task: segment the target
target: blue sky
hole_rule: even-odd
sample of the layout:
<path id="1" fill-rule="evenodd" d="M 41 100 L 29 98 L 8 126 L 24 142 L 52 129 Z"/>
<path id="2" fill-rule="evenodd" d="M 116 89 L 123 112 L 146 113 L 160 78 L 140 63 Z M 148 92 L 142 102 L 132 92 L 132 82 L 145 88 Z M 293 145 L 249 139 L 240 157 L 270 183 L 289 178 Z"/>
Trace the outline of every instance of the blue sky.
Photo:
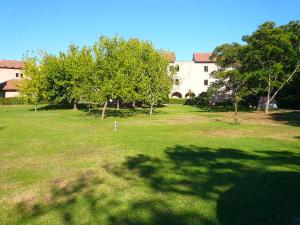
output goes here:
<path id="1" fill-rule="evenodd" d="M 0 42 L 0 59 L 21 59 L 26 51 L 43 49 L 52 54 L 62 50 L 66 50 L 68 45 L 72 43 L 80 45 L 91 45 L 102 35 L 112 36 L 118 34 L 126 38 L 135 37 L 150 41 L 158 48 L 175 51 L 178 59 L 183 60 L 190 60 L 193 52 L 210 52 L 218 45 L 227 42 L 240 42 L 243 34 L 250 34 L 256 29 L 258 25 L 271 19 L 280 25 L 292 20 L 300 19 L 300 0 L 219 0 L 210 1 L 206 0 L 126 0 L 112 0 L 108 1 L 94 0 L 54 0 L 50 1 L 34 0 L 8 0 L 1 2 L 0 19 L 1 23 Z"/>

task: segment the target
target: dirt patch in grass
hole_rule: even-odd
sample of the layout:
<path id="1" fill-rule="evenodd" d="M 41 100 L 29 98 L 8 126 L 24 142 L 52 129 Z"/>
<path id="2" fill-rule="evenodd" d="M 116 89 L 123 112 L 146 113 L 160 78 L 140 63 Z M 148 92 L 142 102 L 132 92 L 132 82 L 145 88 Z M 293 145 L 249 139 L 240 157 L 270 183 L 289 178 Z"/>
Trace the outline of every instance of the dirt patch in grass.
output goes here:
<path id="1" fill-rule="evenodd" d="M 295 113 L 295 111 L 282 110 L 280 111 L 274 111 L 267 114 L 261 111 L 257 112 L 258 111 L 252 112 L 239 112 L 238 115 L 238 122 L 245 124 L 250 124 L 271 125 L 285 125 L 285 127 L 288 123 L 288 119 L 284 120 L 285 119 L 279 120 L 281 119 L 273 119 L 276 118 L 281 118 L 280 114 L 285 115 L 289 113 Z M 218 113 L 214 113 L 211 115 L 206 116 L 210 118 L 214 121 L 220 122 L 231 123 L 233 122 L 234 114 L 233 112 L 220 112 Z M 286 118 L 287 116 L 283 117 Z"/>
<path id="2" fill-rule="evenodd" d="M 300 131 L 293 130 L 289 131 L 282 132 L 282 131 L 275 128 L 273 129 L 267 128 L 269 129 L 265 130 L 258 128 L 254 128 L 256 129 L 247 129 L 249 130 L 241 129 L 213 129 L 203 130 L 195 132 L 193 132 L 194 135 L 208 137 L 222 137 L 226 138 L 227 137 L 233 138 L 242 137 L 250 137 L 269 138 L 281 140 L 288 140 L 286 139 L 293 140 L 297 140 L 297 136 L 295 136 L 300 134 Z"/>

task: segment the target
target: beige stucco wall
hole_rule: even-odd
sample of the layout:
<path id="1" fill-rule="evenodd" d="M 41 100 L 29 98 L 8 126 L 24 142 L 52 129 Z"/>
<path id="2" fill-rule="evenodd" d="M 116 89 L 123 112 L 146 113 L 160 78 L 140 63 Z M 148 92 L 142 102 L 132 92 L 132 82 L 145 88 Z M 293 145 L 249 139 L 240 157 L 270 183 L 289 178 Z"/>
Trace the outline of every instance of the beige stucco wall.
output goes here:
<path id="1" fill-rule="evenodd" d="M 174 66 L 178 65 L 179 66 L 179 70 L 173 78 L 175 79 L 179 79 L 179 85 L 175 85 L 175 82 L 173 85 L 172 93 L 177 92 L 181 93 L 183 98 L 190 90 L 197 96 L 202 92 L 206 92 L 208 87 L 210 83 L 214 81 L 215 79 L 210 76 L 211 72 L 217 70 L 217 66 L 213 63 L 196 63 L 193 61 L 178 61 L 171 64 L 169 64 Z M 204 66 L 208 66 L 208 72 L 204 72 Z M 208 80 L 208 86 L 204 86 L 204 80 Z"/>
<path id="2" fill-rule="evenodd" d="M 15 97 L 19 96 L 19 92 L 11 91 L 6 91 L 5 94 L 6 99 L 7 98 L 11 97 Z"/>
<path id="3" fill-rule="evenodd" d="M 0 68 L 0 83 L 4 82 L 8 80 L 14 79 L 20 79 L 20 74 L 23 72 L 19 69 L 12 69 Z M 19 73 L 19 77 L 18 78 L 16 77 L 16 73 Z"/>

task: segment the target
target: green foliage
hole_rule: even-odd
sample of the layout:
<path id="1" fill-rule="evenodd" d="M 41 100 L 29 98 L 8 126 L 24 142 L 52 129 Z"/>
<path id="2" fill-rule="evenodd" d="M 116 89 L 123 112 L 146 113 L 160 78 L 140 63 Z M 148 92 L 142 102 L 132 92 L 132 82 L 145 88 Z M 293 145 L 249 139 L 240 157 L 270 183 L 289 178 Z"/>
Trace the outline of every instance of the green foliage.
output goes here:
<path id="1" fill-rule="evenodd" d="M 69 73 L 71 78 L 70 83 L 72 88 L 71 93 L 70 99 L 72 103 L 86 103 L 88 104 L 92 102 L 91 96 L 93 92 L 93 75 L 95 71 L 94 59 L 92 53 L 91 49 L 87 47 L 83 47 L 81 50 L 78 46 L 71 45 L 66 55 L 66 71 L 68 75 Z"/>
<path id="2" fill-rule="evenodd" d="M 27 103 L 29 102 L 25 100 L 27 99 L 20 97 L 9 97 L 11 98 L 0 97 L 0 105 L 22 105 Z"/>
<path id="3" fill-rule="evenodd" d="M 80 48 L 74 45 L 70 45 L 67 52 L 60 52 L 57 56 L 44 53 L 39 61 L 37 58 L 30 58 L 26 59 L 25 73 L 26 77 L 22 90 L 23 95 L 29 101 L 39 103 L 42 99 L 53 104 L 66 104 L 73 103 L 75 108 L 77 103 L 84 103 L 89 105 L 106 103 L 103 109 L 102 119 L 104 117 L 105 109 L 109 100 L 117 100 L 127 104 L 128 103 L 140 102 L 151 107 L 150 114 L 152 113 L 154 107 L 167 99 L 172 86 L 172 83 L 167 72 L 168 60 L 162 53 L 154 48 L 152 44 L 135 39 L 126 40 L 118 36 L 111 38 L 102 36 L 94 45 L 92 48 L 86 47 Z"/>
<path id="4" fill-rule="evenodd" d="M 163 103 L 172 104 L 179 104 L 184 105 L 186 103 L 187 99 L 183 98 L 169 98 L 168 100 Z"/>
<path id="5" fill-rule="evenodd" d="M 28 103 L 34 104 L 38 104 L 39 103 L 45 99 L 45 90 L 44 92 L 45 84 L 45 79 L 44 75 L 41 71 L 40 67 L 38 65 L 38 59 L 35 57 L 32 58 L 28 57 L 25 60 L 25 66 L 23 72 L 24 76 L 23 77 L 23 81 L 21 84 L 21 95 L 25 100 Z"/>
<path id="6" fill-rule="evenodd" d="M 273 22 L 267 22 L 258 27 L 259 28 L 250 35 L 242 37 L 246 44 L 242 45 L 236 43 L 219 45 L 214 51 L 212 58 L 216 58 L 219 71 L 216 71 L 213 75 L 217 80 L 210 88 L 209 92 L 213 93 L 219 91 L 231 94 L 236 103 L 240 101 L 243 97 L 248 95 L 255 96 L 259 99 L 259 95 L 265 95 L 267 92 L 266 113 L 268 110 L 269 104 L 277 95 L 282 88 L 291 81 L 294 76 L 298 76 L 300 68 L 300 21 L 291 21 L 288 25 L 278 26 Z"/>
<path id="7" fill-rule="evenodd" d="M 298 21 L 292 21 L 288 25 L 278 26 L 273 22 L 267 22 L 261 25 L 252 35 L 243 37 L 243 40 L 247 43 L 244 56 L 247 67 L 246 68 L 247 72 L 253 75 L 253 80 L 248 84 L 252 84 L 257 92 L 265 91 L 267 94 L 266 113 L 268 110 L 269 104 L 276 96 L 281 89 L 296 75 L 300 68 L 300 22 Z"/>
<path id="8" fill-rule="evenodd" d="M 150 114 L 151 115 L 153 107 L 168 98 L 172 86 L 172 82 L 168 74 L 167 69 L 169 62 L 165 57 L 154 49 L 152 45 L 148 43 L 143 43 L 143 51 L 141 56 L 142 64 L 142 77 L 140 85 L 141 91 L 141 97 L 143 102 L 151 107 Z"/>
<path id="9" fill-rule="evenodd" d="M 300 109 L 300 78 L 299 74 L 297 74 L 292 81 L 283 88 L 281 92 L 279 92 L 277 97 L 276 100 L 277 103 L 279 108 L 294 109 Z"/>
<path id="10" fill-rule="evenodd" d="M 209 95 L 230 95 L 234 103 L 235 109 L 235 113 L 234 120 L 236 124 L 237 120 L 238 103 L 246 93 L 245 83 L 248 75 L 244 70 L 244 57 L 243 52 L 245 47 L 236 43 L 231 44 L 225 44 L 217 47 L 214 51 L 212 57 L 215 57 L 217 59 L 217 63 L 216 63 L 220 70 L 212 72 L 212 76 L 217 80 L 211 84 L 208 91 Z"/>

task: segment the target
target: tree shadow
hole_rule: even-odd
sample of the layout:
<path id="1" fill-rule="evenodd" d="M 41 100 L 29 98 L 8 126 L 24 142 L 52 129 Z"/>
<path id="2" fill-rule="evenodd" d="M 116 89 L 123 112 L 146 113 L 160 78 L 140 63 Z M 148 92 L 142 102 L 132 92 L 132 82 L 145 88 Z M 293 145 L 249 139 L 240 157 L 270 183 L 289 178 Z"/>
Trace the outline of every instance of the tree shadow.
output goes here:
<path id="1" fill-rule="evenodd" d="M 152 199 L 154 200 L 144 200 L 136 201 L 130 204 L 130 207 L 126 211 L 122 211 L 116 215 L 111 216 L 109 219 L 109 224 L 112 225 L 164 225 L 181 225 L 194 224 L 196 220 L 202 224 L 209 225 L 214 225 L 209 220 L 201 216 L 196 212 L 182 213 L 174 212 L 168 203 L 164 201 L 160 200 Z M 140 216 L 144 214 L 150 215 L 147 217 Z M 127 213 L 129 212 L 135 212 L 133 213 Z"/>
<path id="2" fill-rule="evenodd" d="M 15 224 L 33 224 L 42 217 L 51 213 L 56 213 L 58 223 L 68 225 L 83 224 L 81 216 L 82 211 L 86 212 L 84 220 L 84 224 L 132 225 L 146 225 L 175 224 L 180 225 L 191 224 L 195 221 L 201 221 L 205 224 L 209 225 L 213 225 L 209 220 L 201 216 L 195 212 L 184 213 L 176 212 L 168 202 L 158 198 L 130 200 L 125 208 L 120 202 L 114 199 L 114 196 L 110 196 L 103 192 L 99 191 L 99 187 L 103 184 L 104 180 L 96 176 L 94 172 L 89 171 L 78 176 L 71 180 L 54 180 L 50 185 L 50 192 L 46 199 L 39 200 L 32 196 L 23 199 L 16 203 L 16 212 L 19 217 Z"/>
<path id="3" fill-rule="evenodd" d="M 214 201 L 217 205 L 217 214 L 220 225 L 243 225 L 247 224 L 256 225 L 266 224 L 271 225 L 290 225 L 300 214 L 300 172 L 287 171 L 285 167 L 282 171 L 278 170 L 272 171 L 271 167 L 285 166 L 296 171 L 300 169 L 300 154 L 284 151 L 258 151 L 252 154 L 236 149 L 219 148 L 219 149 L 202 148 L 195 146 L 184 146 L 178 145 L 165 150 L 166 158 L 153 157 L 141 154 L 127 158 L 117 174 L 114 168 L 114 174 L 123 177 L 129 177 L 136 182 L 141 179 L 153 189 L 156 191 L 164 193 L 174 193 L 180 196 L 192 196 L 205 201 Z M 186 222 L 185 224 L 209 224 L 200 220 L 195 223 Z M 201 217 L 200 211 L 198 216 Z"/>
<path id="4" fill-rule="evenodd" d="M 119 109 L 113 108 L 108 108 L 105 113 L 105 117 L 108 118 L 108 117 L 125 118 L 137 116 L 142 115 L 149 115 L 149 109 L 147 108 L 124 108 L 117 110 Z M 85 110 L 87 113 L 85 116 L 95 117 L 97 118 L 101 117 L 102 111 L 101 109 L 93 109 L 88 112 L 89 111 Z M 162 114 L 165 112 L 159 111 L 154 111 L 153 114 L 155 115 Z"/>
<path id="5" fill-rule="evenodd" d="M 76 216 L 73 208 L 75 207 L 77 203 L 80 198 L 85 200 L 89 208 L 92 210 L 95 204 L 95 201 L 99 201 L 99 197 L 96 196 L 94 192 L 96 187 L 102 183 L 102 180 L 98 177 L 91 171 L 81 174 L 73 179 L 71 180 L 61 180 L 57 179 L 50 183 L 50 193 L 43 199 L 39 199 L 34 196 L 26 196 L 18 201 L 15 208 L 18 216 L 18 220 L 16 224 L 21 224 L 30 222 L 50 212 L 57 212 L 60 216 L 60 220 L 65 224 L 76 224 L 74 220 Z"/>
<path id="6" fill-rule="evenodd" d="M 194 105 L 194 107 L 198 107 L 201 112 L 234 112 L 234 110 L 235 110 L 233 106 L 202 106 Z M 239 107 L 238 111 L 241 112 L 252 112 L 257 111 L 253 108 L 245 107 Z"/>
<path id="7" fill-rule="evenodd" d="M 278 121 L 289 125 L 296 126 L 300 126 L 300 111 L 290 111 L 288 112 L 284 112 L 274 113 L 270 114 L 271 118 L 276 121 Z"/>
<path id="8" fill-rule="evenodd" d="M 300 216 L 300 153 L 275 150 L 248 152 L 231 148 L 206 148 L 193 145 L 187 146 L 177 145 L 165 149 L 165 155 L 161 157 L 142 154 L 127 157 L 121 165 L 111 164 L 104 165 L 103 169 L 110 174 L 126 181 L 130 186 L 141 187 L 138 194 L 129 198 L 126 188 L 118 184 L 109 187 L 113 190 L 110 194 L 101 190 L 105 180 L 93 171 L 86 172 L 70 180 L 56 180 L 51 183 L 49 196 L 40 201 L 31 198 L 18 202 L 16 206 L 19 218 L 16 224 L 29 223 L 42 216 L 52 212 L 57 213 L 62 224 L 77 224 L 82 222 L 78 216 L 79 212 L 86 211 L 85 217 L 86 224 L 131 225 L 152 225 L 169 224 L 186 225 L 190 224 L 209 225 L 289 225 Z M 203 202 L 212 202 L 216 211 L 207 216 L 198 208 L 187 205 L 185 210 L 176 206 L 176 201 L 183 198 L 190 198 L 201 206 Z M 153 195 L 143 195 L 143 186 L 149 187 Z M 115 195 L 121 195 L 121 203 Z M 171 198 L 176 195 L 176 199 Z"/>
<path id="9" fill-rule="evenodd" d="M 4 130 L 6 127 L 4 126 L 0 126 L 0 131 Z"/>
<path id="10" fill-rule="evenodd" d="M 50 105 L 46 105 L 38 107 L 37 110 L 41 111 L 56 110 L 71 109 L 73 109 L 73 105 L 69 104 L 48 104 Z M 36 109 L 30 109 L 30 111 L 34 111 Z"/>
<path id="11" fill-rule="evenodd" d="M 291 225 L 300 215 L 300 208 L 299 203 L 300 197 L 300 188 L 299 184 L 300 176 L 299 172 L 265 172 L 263 173 L 248 173 L 246 177 L 241 178 L 236 181 L 233 187 L 223 193 L 218 201 L 217 210 L 219 220 L 222 225 L 242 225 L 246 224 L 257 225 L 265 224 L 276 225 Z"/>

